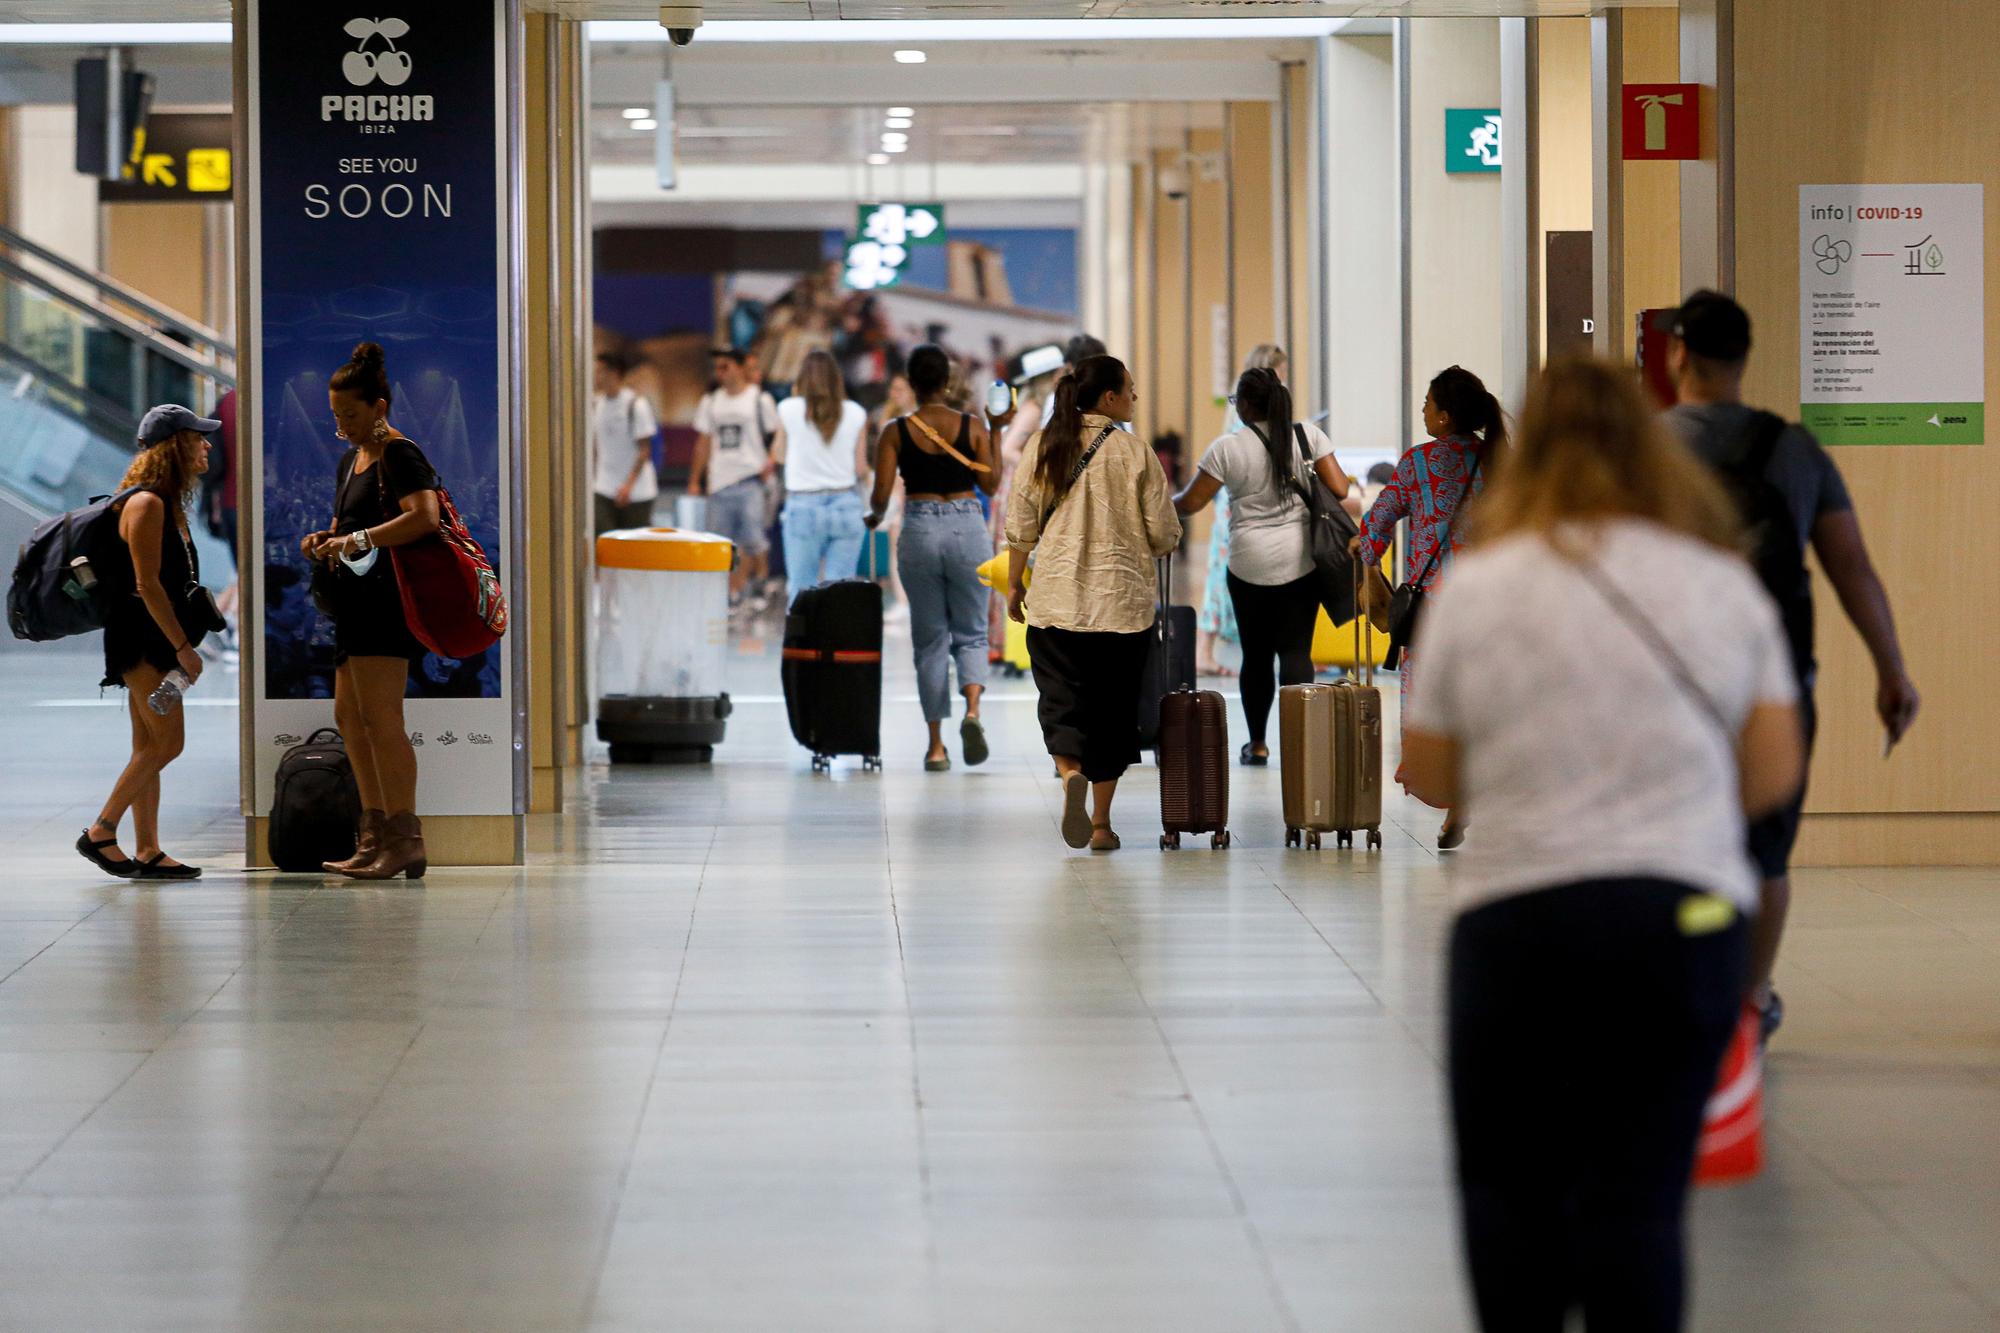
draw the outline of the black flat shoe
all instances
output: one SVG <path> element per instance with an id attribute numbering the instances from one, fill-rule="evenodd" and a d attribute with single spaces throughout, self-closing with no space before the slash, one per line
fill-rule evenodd
<path id="1" fill-rule="evenodd" d="M 123 879 L 134 878 L 138 872 L 138 864 L 128 857 L 125 861 L 113 861 L 103 855 L 103 848 L 117 846 L 117 837 L 101 841 L 93 841 L 90 836 L 90 830 L 86 829 L 80 835 L 75 845 L 80 855 L 110 876 Z"/>
<path id="2" fill-rule="evenodd" d="M 1239 752 L 1240 765 L 1257 767 L 1268 766 L 1269 762 L 1268 750 L 1264 755 L 1255 753 L 1252 743 L 1245 742 Z"/>
<path id="3" fill-rule="evenodd" d="M 191 880 L 199 878 L 203 873 L 200 867 L 183 864 L 169 866 L 163 864 L 167 854 L 161 852 L 139 864 L 137 872 L 132 878 L 143 880 Z"/>

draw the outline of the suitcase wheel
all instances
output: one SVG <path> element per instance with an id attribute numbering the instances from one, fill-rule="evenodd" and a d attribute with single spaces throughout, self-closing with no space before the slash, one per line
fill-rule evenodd
<path id="1" fill-rule="evenodd" d="M 1230 844 L 1231 839 L 1228 831 L 1224 829 L 1214 833 L 1211 838 L 1211 848 L 1217 850 L 1227 848 Z"/>
<path id="2" fill-rule="evenodd" d="M 1368 832 L 1367 845 L 1370 850 L 1380 850 L 1383 844 L 1382 837 L 1378 828 L 1371 828 Z"/>
<path id="3" fill-rule="evenodd" d="M 1179 849 L 1181 843 L 1179 833 L 1162 833 L 1160 840 L 1160 845 L 1163 850 Z"/>
<path id="4" fill-rule="evenodd" d="M 883 766 L 879 756 L 870 755 L 864 757 L 863 762 L 864 771 L 872 771 L 877 772 L 881 771 Z"/>
<path id="5" fill-rule="evenodd" d="M 1337 834 L 1337 847 L 1342 848 L 1351 848 L 1353 844 L 1353 836 L 1351 831 L 1342 831 Z"/>
<path id="6" fill-rule="evenodd" d="M 1306 849 L 1317 851 L 1322 848 L 1322 834 L 1318 831 L 1311 831 L 1303 836 L 1303 844 Z"/>
<path id="7" fill-rule="evenodd" d="M 811 765 L 813 772 L 830 772 L 831 766 L 831 760 L 830 756 L 815 753 L 812 758 Z"/>
<path id="8" fill-rule="evenodd" d="M 1285 846 L 1289 848 L 1299 845 L 1302 838 L 1301 831 L 1295 827 L 1288 826 L 1285 835 Z"/>

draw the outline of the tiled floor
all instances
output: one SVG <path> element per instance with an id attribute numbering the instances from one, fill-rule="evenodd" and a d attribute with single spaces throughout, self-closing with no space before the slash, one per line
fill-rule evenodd
<path id="1" fill-rule="evenodd" d="M 888 772 L 813 777 L 785 735 L 774 683 L 743 704 L 714 769 L 587 770 L 573 814 L 539 827 L 527 870 L 436 872 L 421 890 L 213 872 L 197 885 L 145 889 L 95 878 L 68 847 L 115 770 L 123 718 L 89 700 L 87 662 L 37 653 L 0 661 L 6 887 L 0 895 L 0 1328 L 125 1329 L 1450 1330 L 1468 1326 L 1455 1253 L 1438 1061 L 1438 991 L 1446 890 L 1426 814 L 1399 803 L 1381 856 L 1283 850 L 1274 770 L 1233 773 L 1236 847 L 1156 851 L 1152 771 L 1136 770 L 1120 808 L 1126 851 L 1097 859 L 1062 849 L 1027 686 L 1006 685 L 990 706 L 997 755 L 985 769 L 924 776 L 907 666 L 892 665 Z M 1990 871 L 1857 871 L 1804 874 L 1783 982 L 1793 1015 L 1772 1055 L 1770 1166 L 1758 1182 L 1698 1200 L 1696 1327 L 1717 1330 L 1948 1330 L 2000 1328 L 2000 890 Z M 233 710 L 194 710 L 190 753 L 173 772 L 167 818 L 173 849 L 223 867 L 235 851 Z"/>

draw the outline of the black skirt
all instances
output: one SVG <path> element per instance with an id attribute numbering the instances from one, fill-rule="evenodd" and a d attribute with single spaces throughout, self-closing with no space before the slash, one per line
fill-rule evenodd
<path id="1" fill-rule="evenodd" d="M 1029 626 L 1026 639 L 1039 695 L 1038 712 L 1049 754 L 1077 757 L 1086 778 L 1093 783 L 1116 780 L 1140 757 L 1138 714 L 1139 694 L 1153 635 L 1149 629 L 1131 633 L 1077 631 Z"/>

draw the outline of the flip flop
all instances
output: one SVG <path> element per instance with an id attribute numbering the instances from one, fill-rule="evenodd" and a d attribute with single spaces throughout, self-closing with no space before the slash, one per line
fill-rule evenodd
<path id="1" fill-rule="evenodd" d="M 1090 784 L 1081 772 L 1071 772 L 1064 782 L 1065 807 L 1061 825 L 1062 836 L 1067 846 L 1079 850 L 1089 845 L 1092 832 L 1092 825 L 1087 807 Z"/>
<path id="2" fill-rule="evenodd" d="M 115 862 L 103 855 L 102 848 L 117 846 L 117 837 L 101 841 L 93 841 L 90 836 L 90 829 L 86 829 L 80 835 L 75 845 L 79 854 L 110 876 L 123 879 L 135 878 L 139 870 L 138 863 L 130 858 Z"/>

